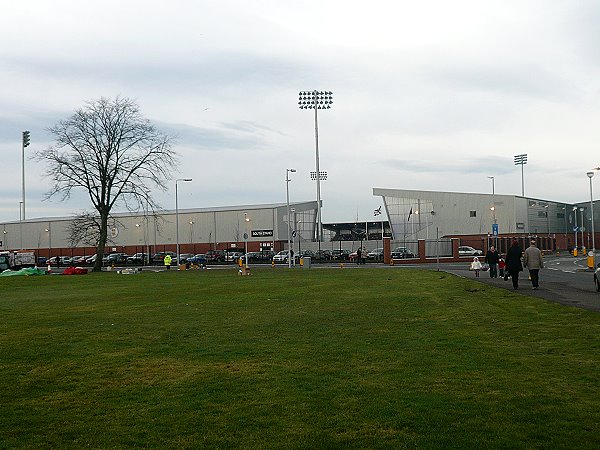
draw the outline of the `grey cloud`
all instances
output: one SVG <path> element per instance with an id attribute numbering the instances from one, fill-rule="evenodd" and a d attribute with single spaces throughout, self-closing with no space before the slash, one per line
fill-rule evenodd
<path id="1" fill-rule="evenodd" d="M 464 66 L 459 69 L 453 68 L 435 68 L 422 71 L 425 77 L 436 83 L 455 89 L 465 91 L 484 92 L 490 94 L 497 94 L 528 97 L 547 99 L 556 101 L 567 97 L 573 91 L 573 86 L 566 80 L 554 73 L 537 66 L 514 66 L 510 69 L 503 67 Z"/>
<path id="2" fill-rule="evenodd" d="M 514 172 L 514 165 L 512 157 L 492 157 L 483 158 L 459 159 L 451 161 L 446 160 L 442 163 L 429 160 L 407 160 L 389 159 L 382 162 L 383 166 L 391 166 L 401 171 L 415 173 L 436 173 L 459 174 L 462 176 L 469 176 L 469 174 L 495 174 L 500 175 Z"/>
<path id="3" fill-rule="evenodd" d="M 223 123 L 223 129 L 215 128 L 207 128 L 184 124 L 174 124 L 162 122 L 154 122 L 160 130 L 175 137 L 176 145 L 205 150 L 220 150 L 225 149 L 236 150 L 265 147 L 268 143 L 264 131 L 275 132 L 268 128 L 251 122 L 245 122 Z"/>

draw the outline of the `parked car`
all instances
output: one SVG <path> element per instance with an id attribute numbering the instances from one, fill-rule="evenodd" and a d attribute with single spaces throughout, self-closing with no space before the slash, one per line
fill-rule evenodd
<path id="1" fill-rule="evenodd" d="M 124 253 L 119 252 L 115 252 L 105 256 L 103 259 L 103 263 L 107 265 L 113 265 L 126 264 L 127 262 L 128 255 Z"/>
<path id="2" fill-rule="evenodd" d="M 337 250 L 333 250 L 332 253 L 332 258 L 333 260 L 342 261 L 348 261 L 349 259 L 350 252 L 347 250 L 343 249 L 339 249 Z"/>
<path id="3" fill-rule="evenodd" d="M 81 255 L 79 256 L 73 256 L 71 259 L 71 264 L 74 265 L 78 265 L 85 264 L 86 256 L 81 256 Z"/>
<path id="4" fill-rule="evenodd" d="M 66 256 L 62 256 L 58 257 L 54 256 L 47 260 L 47 263 L 51 265 L 57 265 L 57 258 L 61 258 L 60 259 L 59 261 L 61 266 L 69 266 L 71 263 L 71 257 Z"/>
<path id="5" fill-rule="evenodd" d="M 173 262 L 179 264 L 185 264 L 190 261 L 189 260 L 189 259 L 194 257 L 194 255 L 190 253 L 180 253 L 179 258 L 181 262 L 177 262 L 177 257 L 173 258 Z"/>
<path id="6" fill-rule="evenodd" d="M 119 252 L 115 252 L 117 253 L 111 253 L 108 255 L 104 255 L 104 258 L 102 258 L 102 263 L 108 265 L 106 266 L 110 266 L 120 264 L 127 264 L 127 259 L 129 255 Z"/>
<path id="7" fill-rule="evenodd" d="M 207 264 L 207 259 L 205 254 L 196 254 L 186 260 L 191 264 L 193 264 L 197 265 L 202 266 Z"/>
<path id="8" fill-rule="evenodd" d="M 272 261 L 275 263 L 287 263 L 288 261 L 288 250 L 282 250 L 273 256 Z M 292 259 L 294 256 L 294 254 L 292 250 Z"/>
<path id="9" fill-rule="evenodd" d="M 600 264 L 598 264 L 594 274 L 594 281 L 596 289 L 596 291 L 600 292 Z"/>
<path id="10" fill-rule="evenodd" d="M 128 257 L 127 260 L 127 264 L 136 264 L 140 265 L 141 264 L 145 264 L 147 259 L 147 254 L 142 252 L 138 252 L 133 255 Z"/>
<path id="11" fill-rule="evenodd" d="M 314 260 L 320 262 L 326 261 L 330 261 L 332 258 L 332 252 L 329 250 L 321 249 L 323 250 L 317 250 L 312 258 Z"/>
<path id="12" fill-rule="evenodd" d="M 94 254 L 86 258 L 85 263 L 90 265 L 94 265 L 96 261 L 97 257 L 97 254 Z"/>
<path id="13" fill-rule="evenodd" d="M 415 258 L 415 255 L 411 252 L 405 247 L 397 247 L 391 253 L 391 258 L 396 259 Z"/>
<path id="14" fill-rule="evenodd" d="M 349 261 L 354 262 L 356 262 L 358 249 L 349 254 Z M 366 249 L 364 248 L 362 249 L 361 250 L 361 256 L 364 260 L 365 259 L 368 257 L 366 255 L 370 252 Z"/>
<path id="15" fill-rule="evenodd" d="M 156 265 L 161 265 L 164 263 L 164 259 L 167 254 L 171 255 L 172 261 L 173 264 L 176 259 L 176 253 L 174 252 L 168 251 L 166 252 L 159 252 L 155 253 L 152 257 L 152 263 Z"/>
<path id="16" fill-rule="evenodd" d="M 376 248 L 370 252 L 367 253 L 367 258 L 371 260 L 381 260 L 383 259 L 384 249 L 382 248 Z"/>
<path id="17" fill-rule="evenodd" d="M 207 261 L 210 263 L 223 262 L 225 262 L 226 255 L 224 250 L 209 250 L 206 254 Z"/>
<path id="18" fill-rule="evenodd" d="M 483 251 L 474 248 L 469 246 L 459 246 L 458 251 L 459 256 L 479 256 L 483 255 Z"/>
<path id="19" fill-rule="evenodd" d="M 237 262 L 238 260 L 242 255 L 242 253 L 240 252 L 235 251 L 233 252 L 227 252 L 226 257 L 226 261 L 231 262 Z"/>

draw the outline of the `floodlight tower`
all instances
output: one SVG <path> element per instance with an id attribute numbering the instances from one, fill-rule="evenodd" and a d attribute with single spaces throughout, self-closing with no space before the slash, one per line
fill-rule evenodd
<path id="1" fill-rule="evenodd" d="M 300 91 L 298 104 L 300 109 L 314 109 L 315 129 L 316 168 L 315 172 L 317 203 L 317 231 L 316 235 L 320 251 L 320 245 L 322 238 L 321 198 L 320 193 L 320 181 L 326 178 L 326 174 L 320 171 L 319 158 L 318 129 L 318 115 L 317 113 L 319 109 L 330 109 L 333 102 L 331 91 L 315 91 Z"/>
<path id="2" fill-rule="evenodd" d="M 526 163 L 527 165 L 527 154 L 522 154 L 518 155 L 514 155 L 514 164 L 517 165 L 521 165 L 522 177 L 522 195 L 524 198 L 524 170 L 523 168 Z"/>

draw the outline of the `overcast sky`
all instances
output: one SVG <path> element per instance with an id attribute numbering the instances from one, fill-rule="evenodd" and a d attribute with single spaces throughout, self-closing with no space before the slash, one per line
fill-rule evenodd
<path id="1" fill-rule="evenodd" d="M 193 177 L 193 182 L 180 186 L 180 208 L 285 202 L 285 168 L 295 168 L 290 185 L 291 201 L 315 200 L 317 190 L 308 173 L 315 170 L 314 112 L 297 108 L 299 90 L 332 90 L 334 107 L 319 114 L 320 166 L 329 176 L 321 185 L 324 222 L 372 219 L 381 199 L 372 196 L 372 187 L 490 193 L 494 175 L 496 193 L 521 195 L 521 173 L 512 156 L 526 152 L 525 195 L 570 203 L 589 199 L 588 169 L 600 166 L 600 3 L 594 0 L 412 1 L 297 0 L 133 1 L 23 0 L 3 3 L 0 15 L 0 221 L 18 220 L 21 195 L 21 131 L 32 130 L 27 155 L 51 144 L 47 129 L 91 100 L 119 95 L 136 99 L 144 115 L 165 132 L 175 134 L 181 165 L 175 177 Z M 41 200 L 50 186 L 37 162 L 26 160 L 27 218 L 66 215 L 89 208 L 84 194 L 66 202 Z M 157 195 L 165 209 L 174 209 L 174 181 L 169 192 Z M 600 173 L 595 180 L 595 192 L 600 193 Z"/>

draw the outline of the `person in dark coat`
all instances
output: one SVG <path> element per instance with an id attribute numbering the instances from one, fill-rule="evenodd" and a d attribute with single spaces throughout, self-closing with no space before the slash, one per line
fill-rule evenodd
<path id="1" fill-rule="evenodd" d="M 491 246 L 486 255 L 485 260 L 489 266 L 489 272 L 491 278 L 497 278 L 498 274 L 498 263 L 500 258 L 498 252 L 493 245 Z"/>
<path id="2" fill-rule="evenodd" d="M 521 259 L 522 255 L 522 251 L 518 243 L 515 239 L 512 244 L 507 253 L 505 261 L 507 273 L 511 276 L 514 290 L 518 289 L 518 282 L 519 272 L 523 270 Z"/>

